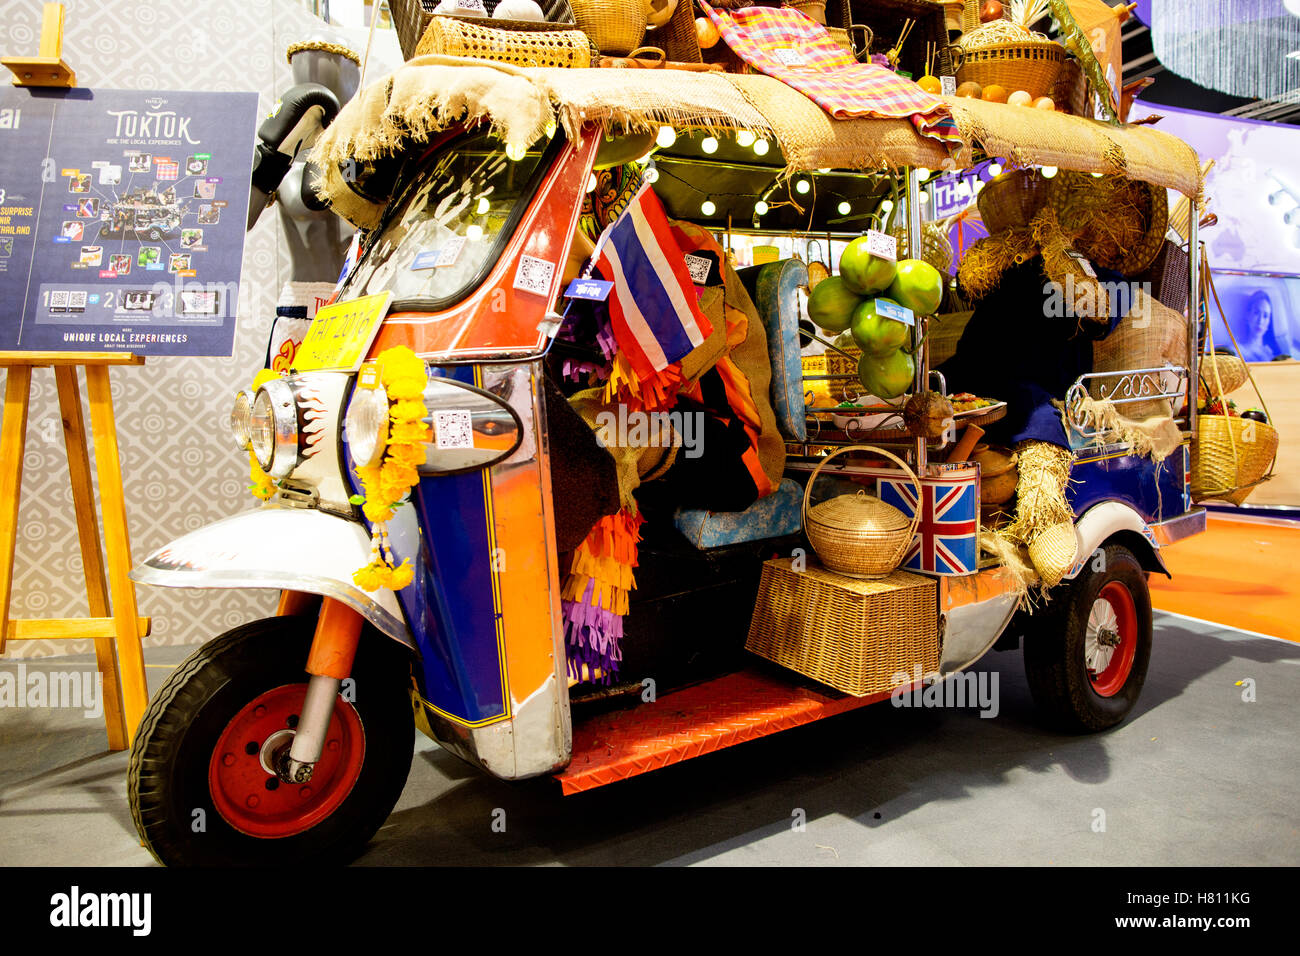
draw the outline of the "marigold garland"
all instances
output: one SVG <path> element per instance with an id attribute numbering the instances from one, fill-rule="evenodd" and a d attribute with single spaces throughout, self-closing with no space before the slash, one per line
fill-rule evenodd
<path id="1" fill-rule="evenodd" d="M 425 460 L 425 446 L 431 439 L 430 429 L 422 422 L 428 411 L 422 397 L 429 380 L 425 363 L 408 348 L 400 346 L 385 350 L 375 359 L 380 368 L 380 380 L 390 401 L 388 441 L 380 465 L 355 468 L 363 489 L 362 511 L 372 526 L 370 562 L 353 574 L 353 581 L 364 590 L 373 591 L 385 587 L 398 590 L 412 583 L 414 571 L 408 558 L 395 568 L 387 527 L 398 504 L 419 480 L 417 466 Z"/>

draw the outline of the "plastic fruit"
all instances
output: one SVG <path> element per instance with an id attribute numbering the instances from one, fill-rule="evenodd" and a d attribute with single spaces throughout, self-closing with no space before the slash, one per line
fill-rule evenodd
<path id="1" fill-rule="evenodd" d="M 939 78 L 928 74 L 921 77 L 917 82 L 921 89 L 929 93 L 936 94 L 940 94 L 942 90 L 942 84 Z"/>
<path id="2" fill-rule="evenodd" d="M 902 322 L 879 315 L 877 307 L 877 299 L 872 298 L 861 302 L 853 313 L 850 329 L 855 342 L 864 353 L 879 356 L 885 356 L 905 345 L 909 344 L 910 328 Z"/>
<path id="3" fill-rule="evenodd" d="M 982 85 L 974 81 L 967 81 L 959 85 L 956 90 L 955 95 L 962 98 L 974 98 L 978 99 L 982 98 L 983 90 Z"/>
<path id="4" fill-rule="evenodd" d="M 1041 96 L 1034 100 L 1032 105 L 1035 108 L 1046 110 L 1056 110 L 1056 105 L 1051 97 L 1047 96 Z"/>
<path id="5" fill-rule="evenodd" d="M 886 400 L 896 398 L 906 393 L 913 383 L 915 375 L 915 363 L 911 355 L 900 349 L 879 357 L 865 352 L 858 363 L 859 381 L 869 393 Z"/>
<path id="6" fill-rule="evenodd" d="M 841 277 L 829 277 L 817 284 L 808 298 L 808 316 L 819 327 L 830 332 L 841 332 L 849 329 L 855 310 L 861 302 L 861 297 L 850 289 Z"/>
<path id="7" fill-rule="evenodd" d="M 889 298 L 910 309 L 918 316 L 934 314 L 942 300 L 944 288 L 943 278 L 937 269 L 922 260 L 908 259 L 897 264 L 896 277 L 889 287 L 887 294 Z"/>
<path id="8" fill-rule="evenodd" d="M 872 255 L 869 251 L 867 237 L 861 236 L 851 241 L 842 254 L 839 264 L 839 273 L 850 290 L 861 295 L 874 295 L 887 289 L 895 278 L 897 262 Z"/>
<path id="9" fill-rule="evenodd" d="M 1003 103 L 1007 102 L 1008 94 L 1004 87 L 996 84 L 991 84 L 983 88 L 982 99 L 989 102 L 994 102 Z"/>
<path id="10" fill-rule="evenodd" d="M 1029 92 L 1023 90 L 1019 90 L 1011 94 L 1007 99 L 1008 105 L 1021 106 L 1032 106 L 1033 98 Z"/>
<path id="11" fill-rule="evenodd" d="M 710 49 L 718 43 L 721 35 L 709 17 L 699 17 L 694 20 L 698 43 L 701 49 Z"/>

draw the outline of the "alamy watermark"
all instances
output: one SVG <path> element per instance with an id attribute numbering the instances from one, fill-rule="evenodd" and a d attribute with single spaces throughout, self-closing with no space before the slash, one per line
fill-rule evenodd
<path id="1" fill-rule="evenodd" d="M 925 673 L 917 664 L 912 673 L 896 672 L 890 681 L 895 685 L 891 695 L 892 706 L 903 708 L 978 708 L 981 718 L 995 718 L 999 712 L 999 673 L 965 671 L 945 676 L 932 672 Z"/>
<path id="2" fill-rule="evenodd" d="M 703 453 L 704 416 L 702 412 L 687 412 L 676 410 L 665 412 L 629 411 L 626 405 L 620 405 L 617 410 L 597 412 L 595 434 L 602 447 L 668 448 L 680 447 L 687 458 L 699 458 Z"/>
<path id="3" fill-rule="evenodd" d="M 1152 319 L 1152 284 L 1148 282 L 1108 281 L 1091 278 L 1078 281 L 1073 273 L 1067 273 L 1064 283 L 1050 281 L 1043 286 L 1045 317 L 1054 318 L 1068 317 L 1105 318 L 1108 313 L 1128 317 L 1134 328 L 1146 328 Z"/>
<path id="4" fill-rule="evenodd" d="M 98 718 L 103 716 L 103 674 L 95 669 L 45 671 L 37 668 L 29 672 L 26 663 L 18 663 L 16 670 L 0 670 L 0 708 L 54 708 L 81 709 L 85 718 Z"/>

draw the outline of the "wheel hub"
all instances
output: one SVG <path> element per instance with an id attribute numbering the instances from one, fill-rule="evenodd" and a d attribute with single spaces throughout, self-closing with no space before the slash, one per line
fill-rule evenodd
<path id="1" fill-rule="evenodd" d="M 1123 689 L 1131 673 L 1137 645 L 1137 620 L 1135 603 L 1129 588 L 1119 581 L 1111 581 L 1101 589 L 1090 610 L 1085 633 L 1084 648 L 1085 665 L 1094 691 L 1101 697 L 1112 697 Z"/>
<path id="2" fill-rule="evenodd" d="M 289 773 L 289 754 L 306 691 L 306 684 L 280 686 L 253 699 L 233 717 L 217 741 L 209 763 L 208 786 L 215 809 L 235 830 L 259 838 L 281 838 L 296 835 L 320 823 L 337 809 L 353 789 L 364 761 L 365 735 L 354 706 L 337 698 L 320 759 L 313 767 L 308 779 L 294 779 Z"/>

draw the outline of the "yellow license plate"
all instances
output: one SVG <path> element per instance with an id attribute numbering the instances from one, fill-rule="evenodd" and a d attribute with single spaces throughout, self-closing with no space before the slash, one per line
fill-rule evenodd
<path id="1" fill-rule="evenodd" d="M 360 367 L 386 315 L 392 299 L 392 291 L 385 292 L 336 303 L 321 308 L 313 319 L 295 358 L 294 367 L 298 372 L 323 370 L 356 371 Z"/>

